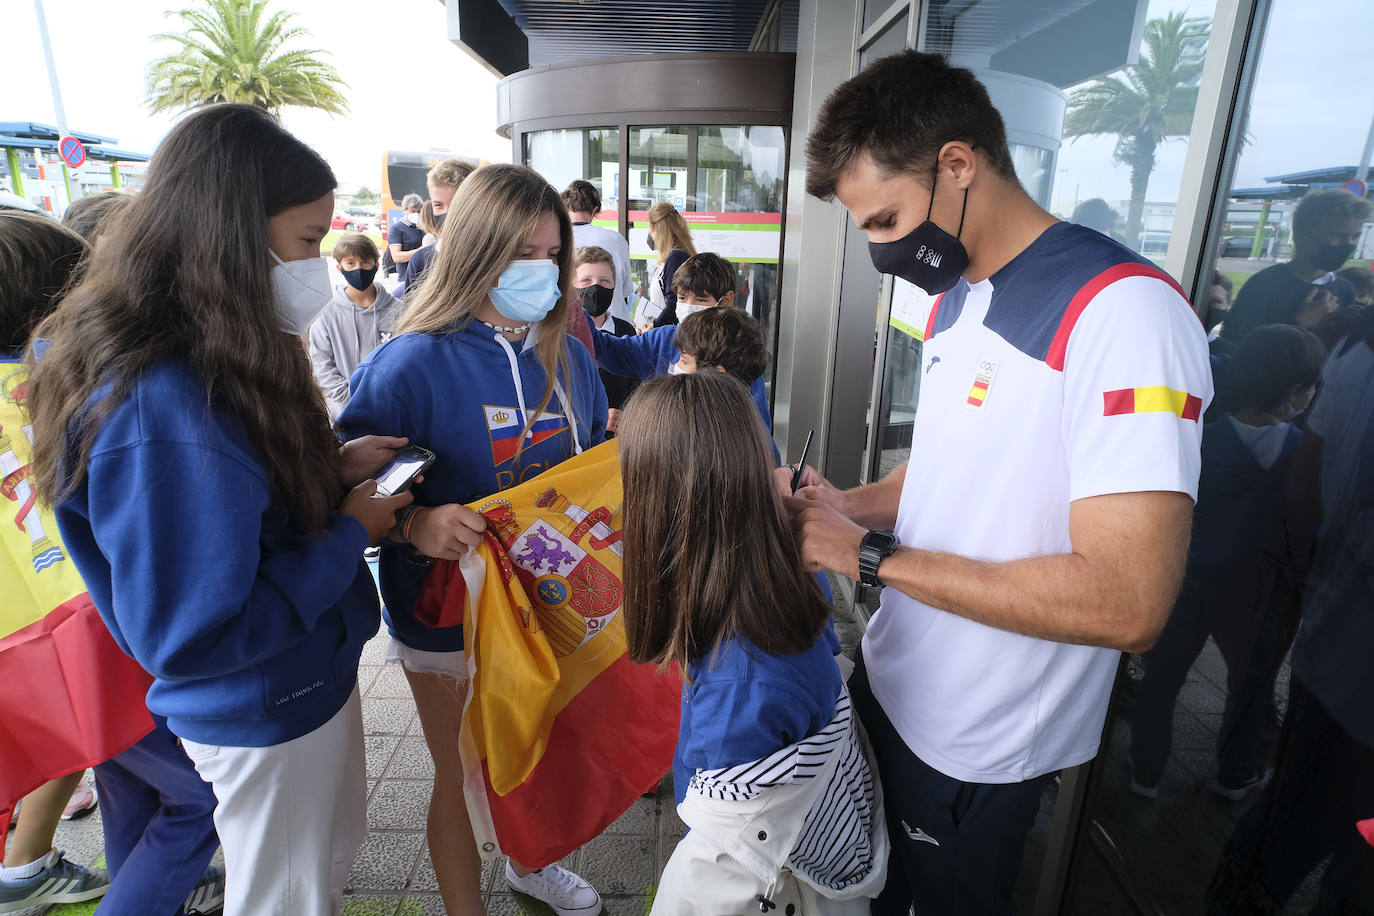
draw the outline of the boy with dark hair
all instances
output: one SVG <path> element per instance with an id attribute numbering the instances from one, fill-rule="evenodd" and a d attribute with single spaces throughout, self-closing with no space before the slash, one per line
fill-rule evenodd
<path id="1" fill-rule="evenodd" d="M 677 297 L 677 313 L 679 321 L 687 316 L 718 305 L 728 308 L 733 306 L 738 279 L 735 267 L 723 258 L 712 252 L 704 252 L 687 259 L 678 269 L 673 278 L 674 291 Z"/>
<path id="2" fill-rule="evenodd" d="M 759 323 L 742 311 L 731 308 L 712 308 L 686 316 L 677 327 L 675 343 L 681 354 L 679 361 L 668 371 L 689 373 L 712 369 L 732 375 L 748 386 L 761 377 L 767 366 L 769 357 L 762 328 Z"/>
<path id="3" fill-rule="evenodd" d="M 1202 410 L 1212 396 L 1207 347 L 1201 323 L 1175 282 L 1145 259 L 1092 229 L 1059 221 L 1033 201 L 1016 179 L 1001 117 L 972 71 L 952 66 L 940 55 L 908 51 L 881 59 L 838 87 L 823 106 L 807 144 L 807 191 L 822 199 L 838 198 L 867 238 L 874 267 L 911 282 L 932 297 L 911 458 L 881 482 L 842 492 L 806 468 L 798 498 L 790 497 L 805 561 L 887 589 L 863 639 L 849 687 L 872 742 L 883 783 L 892 851 L 887 884 L 872 913 L 1009 913 L 1026 837 L 1053 774 L 1095 757 L 1121 650 L 1141 652 L 1155 641 L 1177 597 L 1198 478 Z"/>
<path id="4" fill-rule="evenodd" d="M 645 379 L 669 372 L 680 362 L 682 354 L 675 342 L 676 326 L 668 325 L 650 329 L 635 337 L 615 337 L 603 330 L 594 334 L 597 361 L 600 367 L 614 374 L 636 379 Z M 715 254 L 707 252 L 695 255 L 683 262 L 674 277 L 674 287 L 679 299 L 680 315 L 684 315 L 715 307 L 733 308 L 736 272 L 729 263 Z M 772 420 L 766 389 L 760 375 L 750 385 L 751 394 L 766 428 L 771 434 Z"/>
<path id="5" fill-rule="evenodd" d="M 390 336 L 404 305 L 375 280 L 378 271 L 379 253 L 374 241 L 360 233 L 346 233 L 335 245 L 332 254 L 344 282 L 336 286 L 333 297 L 312 325 L 309 332 L 310 357 L 316 380 L 325 395 L 331 418 L 337 418 L 349 401 L 349 379 L 363 358 Z"/>

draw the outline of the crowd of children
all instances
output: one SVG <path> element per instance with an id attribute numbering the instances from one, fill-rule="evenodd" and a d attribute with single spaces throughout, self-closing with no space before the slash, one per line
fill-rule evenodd
<path id="1" fill-rule="evenodd" d="M 882 878 L 880 797 L 844 690 L 825 584 L 805 574 L 773 473 L 779 462 L 763 380 L 769 354 L 762 327 L 734 304 L 737 268 L 711 252 L 675 255 L 669 291 L 677 322 L 642 332 L 610 313 L 618 276 L 610 251 L 573 245 L 572 223 L 561 196 L 531 169 L 499 164 L 461 175 L 462 193 L 446 197 L 442 228 L 421 205 L 414 219 L 437 237 L 400 300 L 381 283 L 382 254 L 367 236 L 348 232 L 332 247 L 333 267 L 319 253 L 332 210 L 334 178 L 326 163 L 261 111 L 231 103 L 188 116 L 163 142 L 138 196 L 119 196 L 105 242 L 92 248 L 42 216 L 0 214 L 0 236 L 72 243 L 64 261 L 15 245 L 2 253 L 17 265 L 44 262 L 65 272 L 28 285 L 65 291 L 23 314 L 7 290 L 11 360 L 26 359 L 35 454 L 30 475 L 117 646 L 153 677 L 146 700 L 155 728 L 136 746 L 97 766 L 109 873 L 74 865 L 52 849 L 52 833 L 81 773 L 59 779 L 28 798 L 0 883 L 0 911 L 104 896 L 101 913 L 337 914 L 349 865 L 366 831 L 362 729 L 356 673 L 361 648 L 384 618 L 416 703 L 436 773 L 427 823 L 429 852 L 448 913 L 481 913 L 480 862 L 465 805 L 457 725 L 468 685 L 462 628 L 430 628 L 411 613 L 430 560 L 458 558 L 479 540 L 486 521 L 463 505 L 521 482 L 613 436 L 623 409 L 627 531 L 625 619 L 635 662 L 679 662 L 689 677 L 674 777 L 678 800 L 699 811 L 698 839 L 741 817 L 739 793 L 771 798 L 777 834 L 721 872 L 720 900 L 862 900 Z M 598 891 L 562 866 L 507 862 L 506 881 L 565 915 L 600 912 Z M 368 478 L 407 442 L 422 444 L 439 457 L 408 492 L 381 498 Z M 689 912 L 709 851 L 684 845 L 655 904 L 663 912 Z M 821 762 L 769 783 L 738 782 L 740 765 L 820 754 Z M 821 855 L 812 847 L 852 824 L 863 824 L 863 855 Z M 383 611 L 362 554 L 376 545 Z M 686 546 L 662 577 L 655 568 L 668 543 Z M 579 326 L 591 334 L 584 347 L 565 333 Z M 222 845 L 227 871 L 206 867 Z M 763 881 L 747 856 L 770 862 Z"/>

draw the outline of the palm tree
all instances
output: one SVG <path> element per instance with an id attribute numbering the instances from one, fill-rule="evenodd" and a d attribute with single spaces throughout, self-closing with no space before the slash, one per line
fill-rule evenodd
<path id="1" fill-rule="evenodd" d="M 184 31 L 158 34 L 153 39 L 175 42 L 181 49 L 150 64 L 147 71 L 148 106 L 153 114 L 170 110 L 183 110 L 218 102 L 239 102 L 255 105 L 277 114 L 286 106 L 310 107 L 341 115 L 347 111 L 347 101 L 338 89 L 346 87 L 333 67 L 318 58 L 319 50 L 294 50 L 283 47 L 290 42 L 308 34 L 304 28 L 287 27 L 291 14 L 282 12 L 266 14 L 267 0 L 205 0 L 205 8 L 183 9 L 175 13 L 187 26 Z"/>
<path id="2" fill-rule="evenodd" d="M 1072 92 L 1068 107 L 1064 136 L 1116 135 L 1118 139 L 1114 153 L 1115 160 L 1130 167 L 1131 196 L 1127 226 L 1127 240 L 1138 246 L 1147 184 L 1156 164 L 1156 147 L 1167 138 L 1186 135 L 1190 130 L 1211 20 L 1185 18 L 1185 13 L 1173 13 L 1162 19 L 1152 19 L 1146 24 L 1139 62 Z"/>

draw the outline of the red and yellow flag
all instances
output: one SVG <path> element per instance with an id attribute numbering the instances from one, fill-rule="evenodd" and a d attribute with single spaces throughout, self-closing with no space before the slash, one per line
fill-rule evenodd
<path id="1" fill-rule="evenodd" d="M 504 852 L 532 869 L 557 861 L 599 834 L 669 770 L 678 732 L 681 684 L 677 671 L 663 673 L 628 661 L 621 606 L 620 481 L 617 444 L 609 441 L 516 487 L 469 505 L 489 522 L 483 545 L 459 562 L 438 561 L 429 574 L 416 609 L 418 619 L 439 627 L 463 623 L 470 683 L 461 729 L 467 800 L 479 848 L 486 859 Z"/>
<path id="2" fill-rule="evenodd" d="M 22 408 L 27 389 L 26 369 L 18 363 L 0 361 L 0 594 L 0 743 L 0 837 L 7 827 L 15 802 L 47 781 L 106 760 L 137 742 L 154 727 L 144 699 L 152 678 L 119 649 L 98 614 L 59 535 L 53 515 L 37 506 L 36 494 L 28 480 L 31 430 Z"/>
<path id="3" fill-rule="evenodd" d="M 1202 413 L 1202 399 L 1185 391 L 1162 386 L 1149 386 L 1116 390 L 1104 392 L 1104 417 L 1140 413 L 1157 412 L 1172 413 L 1186 420 L 1198 421 Z"/>

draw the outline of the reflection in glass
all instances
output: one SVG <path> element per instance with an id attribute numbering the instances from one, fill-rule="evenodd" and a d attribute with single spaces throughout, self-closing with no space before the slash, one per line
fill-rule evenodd
<path id="1" fill-rule="evenodd" d="M 618 154 L 619 134 L 618 128 L 575 128 L 531 132 L 524 135 L 524 163 L 539 172 L 553 187 L 561 192 L 574 180 L 584 179 L 596 186 L 602 197 L 603 210 L 617 210 L 619 206 Z"/>

